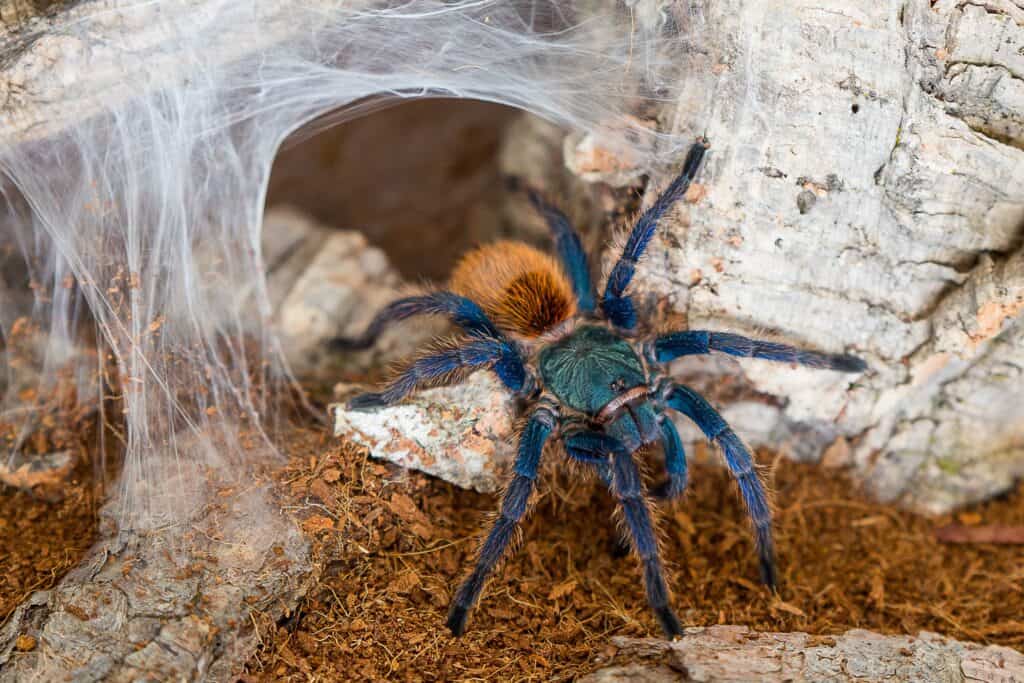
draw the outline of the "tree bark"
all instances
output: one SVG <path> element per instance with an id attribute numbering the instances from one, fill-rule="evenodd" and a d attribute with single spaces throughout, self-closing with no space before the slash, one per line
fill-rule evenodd
<path id="1" fill-rule="evenodd" d="M 813 636 L 803 633 L 760 633 L 736 626 L 715 626 L 707 628 L 690 628 L 682 639 L 671 643 L 661 640 L 614 637 L 612 641 L 619 654 L 642 658 L 642 663 L 602 668 L 583 679 L 587 683 L 610 683 L 618 681 L 721 683 L 808 681 L 831 681 L 837 683 L 944 681 L 1008 683 L 1024 677 L 1024 655 L 1009 648 L 965 643 L 926 632 L 914 636 L 887 636 L 863 630 L 852 630 L 838 636 Z"/>
<path id="2" fill-rule="evenodd" d="M 818 459 L 828 449 L 850 452 L 853 464 L 874 496 L 925 511 L 942 511 L 1003 492 L 1024 474 L 1024 107 L 1024 4 L 1010 0 L 748 2 L 728 0 L 671 5 L 675 20 L 696 43 L 675 56 L 683 66 L 681 98 L 662 121 L 674 133 L 702 132 L 712 141 L 702 180 L 704 196 L 666 221 L 635 279 L 637 287 L 686 317 L 688 326 L 761 335 L 766 329 L 785 341 L 829 351 L 851 351 L 868 359 L 870 372 L 857 378 L 754 361 L 727 365 L 724 371 L 746 378 L 747 399 L 733 389 L 719 397 L 732 408 L 739 430 L 757 444 L 780 445 L 802 459 Z M 692 358 L 677 367 L 713 392 L 708 362 Z M 654 174 L 645 197 L 645 206 L 670 179 L 671 171 Z M 585 148 L 569 148 L 568 166 L 578 168 Z"/>

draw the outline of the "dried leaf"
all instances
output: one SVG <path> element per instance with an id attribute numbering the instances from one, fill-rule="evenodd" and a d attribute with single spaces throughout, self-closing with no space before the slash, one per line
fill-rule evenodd
<path id="1" fill-rule="evenodd" d="M 967 526 L 978 526 L 982 521 L 982 515 L 976 512 L 962 512 L 957 515 L 959 522 Z"/>
<path id="2" fill-rule="evenodd" d="M 983 543 L 1006 544 L 1024 544 L 1024 526 L 991 525 L 983 526 L 969 526 L 953 524 L 941 527 L 935 530 L 935 536 L 940 542 L 951 543 Z"/>
<path id="3" fill-rule="evenodd" d="M 421 522 L 425 521 L 425 517 L 411 498 L 404 494 L 396 492 L 391 497 L 389 503 L 389 509 L 402 520 L 408 522 Z"/>
<path id="4" fill-rule="evenodd" d="M 871 588 L 869 596 L 870 600 L 880 609 L 884 607 L 885 601 L 885 582 L 884 577 L 880 572 L 876 572 L 871 579 Z"/>
<path id="5" fill-rule="evenodd" d="M 387 592 L 392 593 L 403 594 L 407 593 L 420 584 L 420 578 L 416 572 L 412 570 L 408 570 L 398 575 L 394 580 L 390 582 L 387 588 Z"/>
<path id="6" fill-rule="evenodd" d="M 308 533 L 315 533 L 326 530 L 330 530 L 334 528 L 334 523 L 332 519 L 321 515 L 313 515 L 302 522 L 303 529 Z"/>
<path id="7" fill-rule="evenodd" d="M 573 593 L 577 586 L 577 581 L 574 579 L 570 579 L 554 586 L 551 590 L 548 596 L 548 600 L 555 600 Z"/>
<path id="8" fill-rule="evenodd" d="M 797 607 L 789 603 L 779 600 L 772 603 L 773 608 L 793 615 L 806 618 L 806 613 Z"/>
<path id="9" fill-rule="evenodd" d="M 20 652 L 26 652 L 34 650 L 37 645 L 37 642 L 36 638 L 30 635 L 23 634 L 18 636 L 15 642 L 15 649 Z"/>

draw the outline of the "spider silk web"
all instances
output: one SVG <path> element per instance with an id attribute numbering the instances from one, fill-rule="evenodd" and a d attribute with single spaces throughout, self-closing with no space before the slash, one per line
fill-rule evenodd
<path id="1" fill-rule="evenodd" d="M 9 75 L 0 127 L 0 173 L 3 195 L 0 234 L 6 260 L 0 290 L 0 321 L 7 372 L 1 419 L 17 425 L 8 458 L 22 452 L 58 397 L 104 411 L 104 449 L 124 451 L 116 498 L 121 527 L 142 528 L 173 522 L 199 505 L 207 475 L 244 478 L 249 465 L 275 454 L 274 427 L 291 383 L 273 332 L 260 236 L 266 187 L 273 159 L 285 138 L 305 124 L 331 125 L 365 112 L 373 100 L 431 95 L 484 100 L 510 105 L 597 137 L 601 145 L 652 164 L 677 158 L 689 141 L 655 133 L 630 119 L 639 104 L 675 100 L 672 51 L 688 44 L 678 16 L 654 1 L 412 0 L 408 2 L 256 0 L 92 1 L 72 5 L 55 19 L 34 21 L 6 37 Z M 687 31 L 700 23 L 690 16 Z"/>

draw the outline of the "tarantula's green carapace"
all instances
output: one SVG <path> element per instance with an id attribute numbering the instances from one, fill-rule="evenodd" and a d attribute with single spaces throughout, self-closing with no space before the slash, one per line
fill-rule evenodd
<path id="1" fill-rule="evenodd" d="M 749 450 L 712 406 L 696 392 L 661 373 L 666 363 L 681 356 L 714 352 L 849 372 L 862 372 L 866 365 L 855 356 L 826 354 L 722 332 L 684 330 L 654 336 L 638 328 L 635 307 L 627 291 L 637 263 L 654 234 L 659 219 L 685 193 L 701 165 L 708 144 L 701 138 L 689 150 L 680 174 L 638 219 L 596 302 L 588 258 L 566 216 L 533 191 L 527 191 L 535 207 L 543 214 L 553 234 L 557 260 L 521 242 L 501 242 L 469 252 L 455 269 L 448 290 L 397 300 L 379 313 L 361 338 L 331 340 L 335 349 L 368 348 L 389 322 L 425 313 L 446 315 L 466 336 L 442 344 L 416 360 L 380 393 L 363 394 L 350 401 L 354 410 L 395 403 L 417 388 L 456 381 L 472 370 L 488 367 L 524 403 L 527 420 L 519 441 L 514 474 L 505 491 L 499 515 L 479 549 L 476 565 L 455 594 L 446 623 L 455 635 L 460 635 L 487 579 L 507 551 L 528 508 L 546 442 L 558 438 L 568 458 L 594 468 L 615 497 L 643 573 L 648 600 L 667 637 L 681 636 L 682 628 L 670 605 L 648 498 L 671 499 L 682 495 L 688 478 L 683 444 L 666 411 L 677 411 L 694 421 L 711 441 L 717 444 L 738 484 L 754 528 L 762 581 L 774 590 L 776 580 L 769 504 Z M 648 492 L 634 460 L 642 447 L 659 442 L 664 454 L 665 478 Z"/>

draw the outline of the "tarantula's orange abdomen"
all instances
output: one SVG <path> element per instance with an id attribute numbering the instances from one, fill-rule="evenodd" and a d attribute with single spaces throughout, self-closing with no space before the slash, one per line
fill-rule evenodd
<path id="1" fill-rule="evenodd" d="M 528 337 L 537 337 L 574 316 L 576 312 L 576 302 L 570 282 L 559 262 L 548 255 L 526 244 L 512 241 L 500 241 L 476 249 L 466 254 L 455 267 L 450 282 L 451 291 L 478 302 L 499 328 L 505 331 Z"/>

